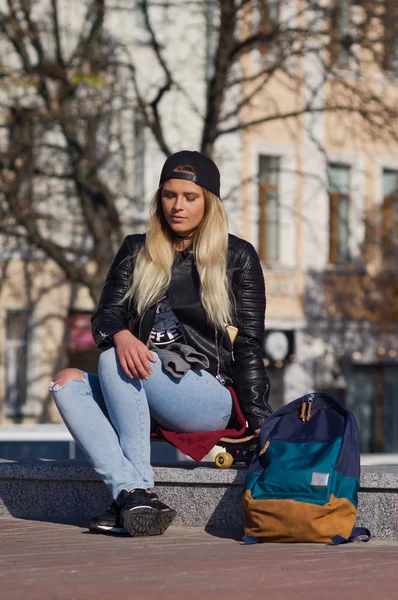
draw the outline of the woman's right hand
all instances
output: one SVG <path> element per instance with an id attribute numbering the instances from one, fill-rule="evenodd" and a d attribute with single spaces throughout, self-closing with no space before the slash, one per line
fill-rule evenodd
<path id="1" fill-rule="evenodd" d="M 137 338 L 128 330 L 121 330 L 113 335 L 113 341 L 115 345 L 117 355 L 122 368 L 125 374 L 131 378 L 136 377 L 147 380 L 152 373 L 150 362 L 156 362 L 155 358 L 146 345 Z"/>

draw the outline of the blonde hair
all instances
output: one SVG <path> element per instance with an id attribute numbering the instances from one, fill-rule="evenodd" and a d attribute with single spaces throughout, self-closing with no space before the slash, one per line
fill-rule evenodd
<path id="1" fill-rule="evenodd" d="M 231 311 L 227 273 L 228 226 L 226 213 L 219 198 L 203 187 L 205 206 L 204 217 L 192 235 L 192 246 L 196 265 L 200 280 L 200 297 L 208 319 L 215 325 L 222 328 L 231 322 Z M 176 255 L 178 242 L 164 217 L 161 199 L 161 188 L 159 188 L 150 203 L 150 216 L 147 228 L 145 244 L 138 253 L 131 285 L 124 297 L 133 301 L 139 316 L 165 294 L 170 284 L 172 267 Z"/>

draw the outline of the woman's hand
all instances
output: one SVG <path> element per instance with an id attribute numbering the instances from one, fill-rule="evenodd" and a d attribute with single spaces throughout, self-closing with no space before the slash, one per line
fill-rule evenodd
<path id="1" fill-rule="evenodd" d="M 147 380 L 152 373 L 152 370 L 149 361 L 156 362 L 156 360 L 145 344 L 138 339 L 128 330 L 121 330 L 113 335 L 113 341 L 115 345 L 117 355 L 124 373 L 131 378 L 136 377 Z"/>

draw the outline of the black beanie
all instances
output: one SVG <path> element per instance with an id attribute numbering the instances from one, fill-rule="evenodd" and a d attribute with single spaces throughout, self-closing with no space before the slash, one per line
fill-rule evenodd
<path id="1" fill-rule="evenodd" d="M 183 179 L 191 181 L 206 189 L 218 197 L 220 197 L 220 173 L 215 163 L 207 156 L 196 151 L 188 151 L 184 150 L 171 155 L 167 159 L 162 169 L 160 177 L 159 186 L 163 184 L 166 180 L 173 179 Z M 196 174 L 193 174 L 175 171 L 176 167 L 189 166 L 195 170 Z"/>

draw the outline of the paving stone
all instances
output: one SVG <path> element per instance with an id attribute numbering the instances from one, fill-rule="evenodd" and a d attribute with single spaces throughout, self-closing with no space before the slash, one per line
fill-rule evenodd
<path id="1" fill-rule="evenodd" d="M 231 597 L 246 600 L 257 598 L 271 598 L 275 600 L 297 600 L 312 598 L 333 599 L 337 598 L 391 600 L 397 598 L 398 576 L 398 542 L 374 541 L 365 544 L 360 542 L 337 547 L 312 544 L 260 544 L 252 546 L 244 546 L 238 536 L 228 531 L 213 528 L 206 532 L 202 529 L 189 527 L 172 527 L 162 536 L 146 538 L 94 535 L 77 526 L 9 519 L 0 519 L 0 600 L 123 600 L 130 598 L 177 600 L 218 600 Z"/>

